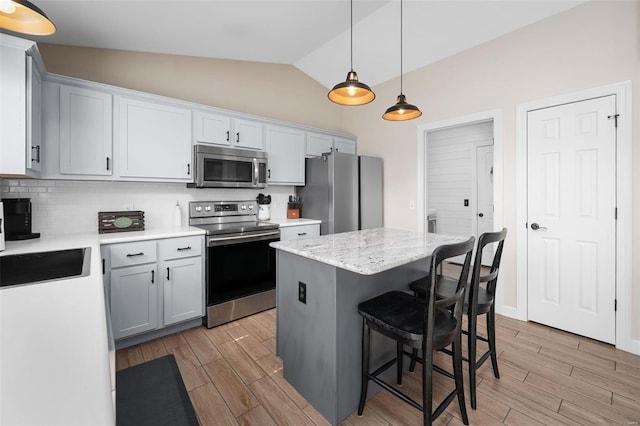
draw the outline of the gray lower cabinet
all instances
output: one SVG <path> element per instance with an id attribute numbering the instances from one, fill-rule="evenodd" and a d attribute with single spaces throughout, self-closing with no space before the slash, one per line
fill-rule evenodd
<path id="1" fill-rule="evenodd" d="M 204 278 L 203 269 L 204 236 L 190 236 L 137 242 L 114 244 L 102 247 L 102 253 L 105 259 L 105 275 L 107 282 L 114 339 L 118 340 L 168 327 L 204 316 Z"/>

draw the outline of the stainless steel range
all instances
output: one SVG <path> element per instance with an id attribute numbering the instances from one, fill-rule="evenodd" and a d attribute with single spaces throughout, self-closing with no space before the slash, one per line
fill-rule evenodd
<path id="1" fill-rule="evenodd" d="M 254 201 L 200 201 L 189 203 L 189 225 L 206 230 L 207 258 L 207 327 L 213 327 L 258 312 L 275 307 L 275 279 L 276 273 L 275 250 L 268 245 L 272 242 L 280 240 L 279 224 L 257 221 L 258 204 Z"/>

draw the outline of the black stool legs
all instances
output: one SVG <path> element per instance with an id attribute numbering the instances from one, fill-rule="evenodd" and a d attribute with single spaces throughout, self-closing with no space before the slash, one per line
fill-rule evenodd
<path id="1" fill-rule="evenodd" d="M 358 410 L 358 415 L 361 416 L 363 412 L 366 400 L 368 388 L 369 376 L 369 368 L 370 346 L 370 336 L 371 332 L 370 329 L 366 323 L 366 320 L 363 320 L 362 347 L 362 373 L 361 392 Z"/>

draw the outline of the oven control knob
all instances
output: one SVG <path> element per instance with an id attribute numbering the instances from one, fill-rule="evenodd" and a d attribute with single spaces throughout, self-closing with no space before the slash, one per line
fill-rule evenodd
<path id="1" fill-rule="evenodd" d="M 201 212 L 202 210 L 202 206 L 198 205 L 195 206 L 195 211 L 197 212 Z"/>
<path id="2" fill-rule="evenodd" d="M 249 210 L 251 210 L 255 207 L 254 206 L 253 204 L 249 204 L 248 206 Z"/>
<path id="3" fill-rule="evenodd" d="M 212 209 L 210 205 L 206 205 L 208 206 L 205 206 L 205 211 L 209 212 Z"/>
<path id="4" fill-rule="evenodd" d="M 246 210 L 246 205 L 244 204 L 242 204 L 240 208 L 242 209 L 240 210 Z"/>

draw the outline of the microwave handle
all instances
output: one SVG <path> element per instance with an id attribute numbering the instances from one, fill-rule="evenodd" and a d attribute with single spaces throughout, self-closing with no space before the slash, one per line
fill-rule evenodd
<path id="1" fill-rule="evenodd" d="M 259 160 L 256 158 L 254 158 L 253 161 L 254 170 L 253 175 L 253 183 L 252 183 L 254 187 L 258 186 L 259 180 Z"/>

